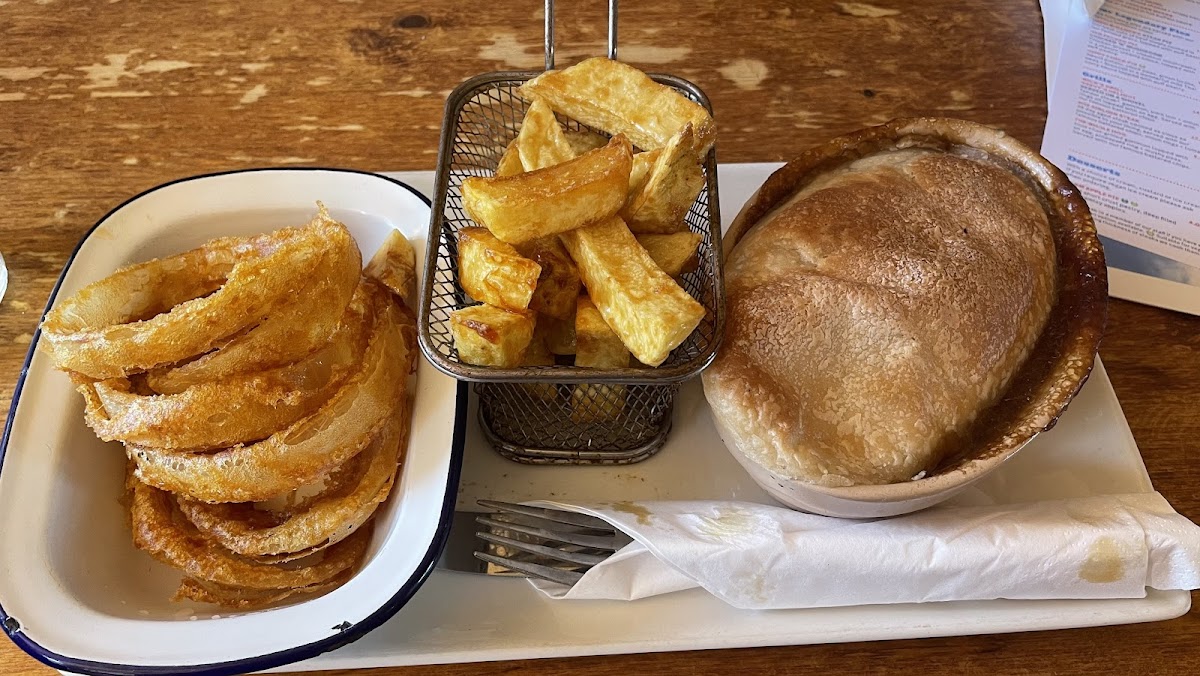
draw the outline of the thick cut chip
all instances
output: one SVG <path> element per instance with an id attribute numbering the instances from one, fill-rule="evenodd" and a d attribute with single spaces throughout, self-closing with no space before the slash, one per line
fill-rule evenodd
<path id="1" fill-rule="evenodd" d="M 669 356 L 670 352 L 687 338 L 705 316 L 705 309 L 654 263 L 619 216 L 609 220 L 563 234 L 562 239 L 577 265 L 589 295 L 607 322 L 639 361 L 650 366 L 658 366 Z"/>
<path id="2" fill-rule="evenodd" d="M 629 184 L 630 192 L 626 202 L 626 207 L 630 204 L 633 198 L 640 194 L 641 190 L 649 176 L 650 170 L 661 153 L 661 148 L 650 151 L 637 153 L 633 156 Z"/>
<path id="3" fill-rule="evenodd" d="M 461 361 L 476 365 L 509 368 L 519 366 L 532 337 L 534 326 L 533 313 L 517 313 L 486 305 L 476 305 L 453 311 L 450 317 L 452 337 Z"/>
<path id="4" fill-rule="evenodd" d="M 632 151 L 629 141 L 623 136 L 616 136 L 608 145 L 558 165 L 507 177 L 468 177 L 462 183 L 463 205 L 475 222 L 486 227 L 500 240 L 515 244 L 568 231 L 609 217 L 623 206 L 628 192 L 628 180 L 632 162 Z"/>
<path id="5" fill-rule="evenodd" d="M 617 419 L 623 411 L 628 397 L 628 386 L 620 384 L 580 384 L 573 386 L 571 393 L 571 421 L 578 423 L 583 423 L 609 421 Z"/>
<path id="6" fill-rule="evenodd" d="M 379 281 L 401 298 L 411 298 L 416 289 L 416 270 L 415 251 L 406 236 L 398 230 L 393 230 L 365 268 L 366 275 Z"/>
<path id="7" fill-rule="evenodd" d="M 692 135 L 691 125 L 687 125 L 680 133 L 673 137 L 654 161 L 644 181 L 629 197 L 620 214 L 634 233 L 670 233 L 679 231 L 687 213 L 695 201 L 705 182 L 703 170 L 691 153 Z"/>
<path id="8" fill-rule="evenodd" d="M 535 327 L 531 340 L 525 351 L 521 363 L 525 366 L 550 366 L 555 364 L 554 354 L 550 352 L 545 342 L 545 335 L 539 321 Z"/>
<path id="9" fill-rule="evenodd" d="M 585 296 L 579 298 L 575 323 L 576 331 L 576 366 L 603 369 L 629 367 L 630 353 L 619 337 L 606 322 L 591 300 Z M 593 422 L 613 419 L 619 416 L 624 407 L 628 389 L 623 385 L 580 384 L 573 386 L 571 419 L 576 422 Z"/>
<path id="10" fill-rule="evenodd" d="M 520 132 L 516 140 L 522 166 L 528 172 L 562 163 L 574 158 L 576 154 L 568 142 L 551 108 L 545 101 L 534 98 L 523 119 Z"/>
<path id="11" fill-rule="evenodd" d="M 520 253 L 538 264 L 540 268 L 537 284 L 529 304 L 529 308 L 539 313 L 560 319 L 570 319 L 574 313 L 576 299 L 579 295 L 582 284 L 577 268 L 557 236 L 535 239 L 517 248 Z"/>
<path id="12" fill-rule="evenodd" d="M 692 123 L 695 133 L 694 154 L 701 157 L 713 144 L 716 134 L 714 121 L 704 107 L 690 100 L 672 88 L 655 82 L 643 72 L 631 66 L 601 57 L 586 60 L 566 69 L 548 71 L 521 86 L 517 93 L 528 100 L 538 97 L 545 99 L 555 111 L 595 128 L 614 134 L 626 134 L 639 149 L 650 150 L 662 147 L 686 124 Z"/>
<path id="13" fill-rule="evenodd" d="M 544 329 L 540 318 L 535 327 L 532 339 L 524 354 L 522 361 L 522 366 L 554 366 L 555 358 L 546 346 Z M 552 383 L 523 383 L 521 387 L 534 398 L 544 401 L 551 402 L 558 398 L 558 390 L 556 385 Z"/>
<path id="14" fill-rule="evenodd" d="M 538 317 L 538 328 L 543 330 L 547 348 L 552 354 L 564 356 L 574 355 L 576 351 L 576 345 L 574 307 L 573 302 L 572 315 L 567 319 L 560 319 L 543 315 Z"/>
<path id="15" fill-rule="evenodd" d="M 591 299 L 586 296 L 580 296 L 578 302 L 575 323 L 576 349 L 575 366 L 591 368 L 625 368 L 629 366 L 630 352 L 617 334 L 608 324 Z"/>
<path id="16" fill-rule="evenodd" d="M 542 270 L 539 264 L 523 256 L 510 245 L 499 240 L 486 229 L 477 227 L 468 227 L 459 232 L 458 259 L 460 282 L 464 290 L 475 299 L 500 308 L 517 311 L 527 309 L 534 293 Z"/>
<path id="17" fill-rule="evenodd" d="M 498 163 L 495 176 L 502 177 L 523 173 L 525 170 L 520 157 L 518 139 L 513 139 L 507 146 Z"/>
<path id="18" fill-rule="evenodd" d="M 698 268 L 699 262 L 698 249 L 703 239 L 703 235 L 690 231 L 667 234 L 639 234 L 636 238 L 660 269 L 672 277 L 677 278 Z"/>
<path id="19" fill-rule="evenodd" d="M 592 150 L 605 146 L 608 142 L 608 138 L 598 133 L 586 130 L 569 130 L 564 132 L 565 137 L 572 150 L 576 156 L 580 155 Z"/>

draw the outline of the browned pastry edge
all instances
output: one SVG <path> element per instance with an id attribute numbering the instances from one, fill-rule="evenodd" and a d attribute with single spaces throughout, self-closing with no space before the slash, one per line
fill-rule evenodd
<path id="1" fill-rule="evenodd" d="M 965 470 L 972 463 L 1010 455 L 1039 433 L 1052 428 L 1090 374 L 1106 322 L 1108 289 L 1105 259 L 1091 213 L 1081 193 L 1063 172 L 1031 149 L 998 130 L 963 120 L 940 118 L 903 118 L 842 136 L 807 151 L 772 174 L 742 208 L 724 237 L 724 257 L 755 224 L 817 177 L 837 167 L 877 153 L 908 148 L 919 148 L 955 154 L 1000 166 L 1012 172 L 1034 191 L 1049 217 L 1058 255 L 1059 297 L 1042 336 L 1000 400 L 980 416 L 971 433 L 973 451 L 949 458 L 924 479 L 933 489 L 934 479 Z M 816 489 L 851 497 L 886 499 L 886 487 L 870 486 Z"/>

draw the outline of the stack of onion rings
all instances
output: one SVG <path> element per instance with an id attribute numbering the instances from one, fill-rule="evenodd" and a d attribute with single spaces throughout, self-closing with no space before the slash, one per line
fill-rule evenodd
<path id="1" fill-rule="evenodd" d="M 408 415 L 401 415 L 390 419 L 361 454 L 348 463 L 344 476 L 335 477 L 331 484 L 311 498 L 290 509 L 268 513 L 243 503 L 210 504 L 180 497 L 179 505 L 184 515 L 202 532 L 233 552 L 249 557 L 270 557 L 276 561 L 307 555 L 336 544 L 369 518 L 378 504 L 385 500 L 391 488 L 400 449 L 399 443 L 407 434 Z"/>
<path id="2" fill-rule="evenodd" d="M 358 247 L 346 228 L 326 228 L 324 245 L 329 251 L 311 274 L 311 279 L 293 301 L 264 318 L 252 329 L 225 342 L 212 351 L 186 363 L 156 368 L 148 374 L 148 380 L 154 391 L 166 394 L 177 393 L 192 385 L 252 371 L 284 365 L 320 347 L 344 319 L 338 311 L 349 302 L 362 274 L 362 262 Z M 317 220 L 334 223 L 323 211 Z"/>
<path id="3" fill-rule="evenodd" d="M 251 371 L 210 381 L 203 381 L 169 394 L 158 394 L 153 380 L 147 378 L 150 393 L 137 393 L 135 383 L 128 378 L 116 378 L 77 386 L 87 402 L 86 420 L 99 437 L 107 441 L 157 445 L 162 448 L 200 450 L 225 447 L 263 438 L 313 412 L 330 397 L 361 363 L 366 345 L 367 331 L 368 293 L 362 290 L 343 314 L 341 326 L 336 326 L 328 343 L 294 362 L 262 371 Z"/>
<path id="4" fill-rule="evenodd" d="M 61 370 L 68 371 L 85 400 L 85 420 L 102 439 L 124 443 L 129 460 L 127 486 L 135 546 L 184 574 L 174 598 L 247 610 L 329 591 L 349 580 L 366 555 L 371 536 L 370 519 L 392 491 L 411 425 L 410 380 L 416 364 L 415 319 L 399 296 L 411 294 L 415 269 L 399 270 L 412 256 L 407 240 L 392 238 L 388 244 L 388 285 L 362 275 L 362 258 L 350 233 L 322 209 L 310 225 L 252 237 L 218 239 L 189 252 L 128 267 L 90 285 L 53 308 L 43 325 L 44 347 Z"/>

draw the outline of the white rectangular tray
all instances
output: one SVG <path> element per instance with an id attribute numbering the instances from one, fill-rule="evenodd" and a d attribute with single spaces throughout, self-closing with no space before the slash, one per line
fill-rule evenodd
<path id="1" fill-rule="evenodd" d="M 1150 591 L 1144 599 L 1105 600 L 956 602 L 781 611 L 739 611 L 697 589 L 633 602 L 551 601 L 523 581 L 437 570 L 397 616 L 359 641 L 337 651 L 285 668 L 296 671 L 662 651 L 807 644 L 1024 631 L 1156 621 L 1180 616 L 1190 608 L 1190 593 Z M 519 465 L 500 458 L 482 441 L 471 405 L 458 507 L 472 509 L 477 498 L 515 500 L 558 498 L 578 501 L 723 498 L 769 501 L 724 448 L 714 428 L 698 382 L 690 382 L 680 390 L 673 432 L 662 452 L 647 461 L 626 467 L 535 467 Z M 1012 502 L 1153 490 L 1145 468 L 1102 364 L 1098 364 L 1089 382 L 1053 431 L 1039 437 L 1010 462 L 957 501 Z M 752 191 L 777 164 L 722 165 L 720 175 L 723 224 L 727 224 Z M 405 172 L 394 175 L 422 191 L 431 190 L 431 172 Z"/>

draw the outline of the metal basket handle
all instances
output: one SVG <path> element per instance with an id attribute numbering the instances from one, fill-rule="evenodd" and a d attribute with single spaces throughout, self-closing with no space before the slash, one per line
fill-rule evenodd
<path id="1" fill-rule="evenodd" d="M 545 0 L 545 71 L 553 70 L 555 66 L 554 6 L 554 0 Z M 607 55 L 610 60 L 617 60 L 618 0 L 608 0 L 608 42 Z"/>

